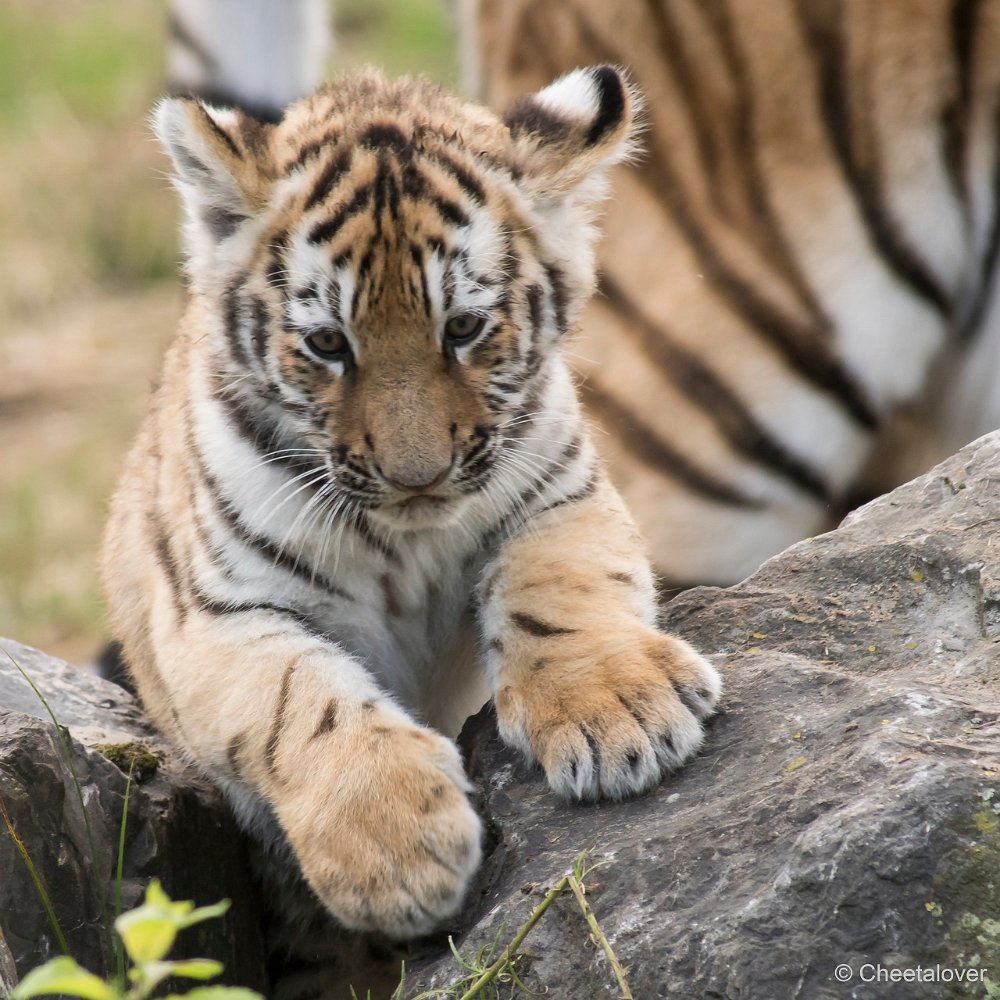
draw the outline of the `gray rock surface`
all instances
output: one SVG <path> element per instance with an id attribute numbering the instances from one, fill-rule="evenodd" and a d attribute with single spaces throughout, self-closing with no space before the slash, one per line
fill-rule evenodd
<path id="1" fill-rule="evenodd" d="M 842 1000 L 1000 997 L 1000 558 L 1000 434 L 976 442 L 926 476 L 859 510 L 837 532 L 798 544 L 735 588 L 692 590 L 667 606 L 666 624 L 712 656 L 724 674 L 727 692 L 698 760 L 634 803 L 571 807 L 548 793 L 540 775 L 499 743 L 489 711 L 470 721 L 462 737 L 488 826 L 487 858 L 455 937 L 466 956 L 511 935 L 584 847 L 593 861 L 610 861 L 588 877 L 590 902 L 629 976 L 634 997 Z M 235 899 L 226 927 L 208 925 L 188 939 L 189 950 L 221 958 L 234 982 L 261 985 L 260 905 L 249 885 L 240 840 L 217 796 L 164 751 L 128 694 L 13 643 L 3 643 L 48 695 L 58 718 L 71 731 L 72 754 L 99 849 L 101 875 L 110 872 L 125 786 L 124 773 L 88 746 L 142 741 L 165 755 L 155 775 L 132 791 L 126 857 L 126 906 L 144 878 L 156 873 L 176 897 Z M 21 677 L 0 655 L 0 795 L 47 885 L 75 953 L 100 955 L 101 920 L 84 823 L 54 727 Z M 525 981 L 560 1000 L 615 998 L 615 981 L 568 894 L 555 903 L 526 941 Z M 21 972 L 53 953 L 53 940 L 23 863 L 0 829 L 0 930 Z M 409 992 L 452 981 L 459 973 L 442 936 L 409 949 Z M 336 947 L 357 960 L 349 980 L 359 986 L 390 981 L 399 953 L 349 936 Z M 915 982 L 916 969 L 982 970 L 987 983 Z M 900 981 L 868 984 L 878 965 Z M 833 973 L 843 964 L 851 980 L 840 984 Z M 323 996 L 348 995 L 330 985 Z"/>
<path id="2" fill-rule="evenodd" d="M 18 983 L 18 978 L 12 954 L 8 948 L 1 932 L 0 933 L 0 1000 L 5 1000 Z"/>
<path id="3" fill-rule="evenodd" d="M 199 925 L 180 936 L 177 953 L 217 958 L 226 965 L 226 982 L 260 988 L 264 985 L 261 906 L 247 876 L 243 844 L 218 793 L 179 763 L 150 728 L 132 697 L 122 689 L 9 640 L 0 640 L 0 800 L 41 877 L 74 957 L 94 972 L 107 972 L 107 931 L 113 911 L 113 882 L 127 774 L 91 747 L 98 745 L 119 761 L 137 744 L 159 755 L 159 764 L 133 783 L 129 797 L 123 877 L 123 905 L 133 906 L 150 876 L 159 877 L 173 898 L 208 903 L 230 897 L 234 905 L 224 919 Z M 20 975 L 58 953 L 56 940 L 24 862 L 0 817 L 0 943 L 4 940 Z M 60 725 L 82 793 L 83 809 L 56 725 L 4 650 L 22 667 L 46 697 Z M 94 843 L 84 821 L 84 808 Z"/>
<path id="4" fill-rule="evenodd" d="M 666 607 L 666 624 L 712 657 L 726 678 L 722 712 L 711 722 L 702 755 L 651 794 L 633 803 L 567 806 L 547 791 L 540 775 L 499 743 L 488 711 L 467 726 L 463 738 L 491 831 L 490 851 L 457 943 L 469 955 L 498 937 L 504 943 L 583 848 L 610 864 L 591 874 L 590 902 L 620 960 L 628 967 L 635 998 L 851 999 L 1000 997 L 1000 434 L 974 443 L 927 475 L 857 511 L 836 532 L 798 544 L 731 590 L 697 589 Z M 567 895 L 539 922 L 524 946 L 533 959 L 526 980 L 557 998 L 592 1000 L 619 996 L 605 958 L 590 940 L 574 900 Z M 454 979 L 456 965 L 439 953 L 411 956 L 411 989 Z M 982 969 L 988 983 L 916 982 L 917 968 Z M 900 982 L 866 982 L 879 964 Z M 834 978 L 840 964 L 849 968 L 849 983 Z"/>

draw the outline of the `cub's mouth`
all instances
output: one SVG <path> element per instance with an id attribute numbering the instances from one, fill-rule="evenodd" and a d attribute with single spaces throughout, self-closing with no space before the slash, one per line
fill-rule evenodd
<path id="1" fill-rule="evenodd" d="M 431 493 L 401 497 L 382 504 L 371 511 L 372 516 L 381 522 L 396 529 L 412 530 L 443 527 L 457 518 L 469 499 L 462 496 L 445 496 Z"/>
<path id="2" fill-rule="evenodd" d="M 426 495 L 418 495 L 404 498 L 391 506 L 413 513 L 444 508 L 451 502 L 452 498 L 431 494 Z"/>

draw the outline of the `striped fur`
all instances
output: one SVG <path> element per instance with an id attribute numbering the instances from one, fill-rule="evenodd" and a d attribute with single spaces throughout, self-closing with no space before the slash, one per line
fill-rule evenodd
<path id="1" fill-rule="evenodd" d="M 736 581 L 790 542 L 824 529 L 856 499 L 891 486 L 1000 423 L 1000 319 L 993 290 L 1000 237 L 998 122 L 1000 87 L 1000 7 L 982 0 L 640 0 L 622 5 L 586 0 L 468 0 L 460 6 L 471 73 L 488 101 L 501 106 L 573 65 L 591 61 L 627 63 L 647 95 L 649 126 L 639 167 L 618 174 L 601 255 L 601 293 L 590 307 L 574 350 L 588 408 L 609 433 L 599 438 L 615 480 L 653 546 L 654 560 L 669 585 Z"/>
<path id="2" fill-rule="evenodd" d="M 417 80 L 387 81 L 372 71 L 349 77 L 292 106 L 277 126 L 191 100 L 169 99 L 156 111 L 157 132 L 173 160 L 184 208 L 190 300 L 151 409 L 112 505 L 102 565 L 112 621 L 145 705 L 158 724 L 228 795 L 243 823 L 275 848 L 287 839 L 312 890 L 344 925 L 403 937 L 427 931 L 456 910 L 480 856 L 479 821 L 466 799 L 469 788 L 451 734 L 493 692 L 502 735 L 541 763 L 553 789 L 575 800 L 640 793 L 696 751 L 720 686 L 713 668 L 679 639 L 658 632 L 652 575 L 631 520 L 596 456 L 561 348 L 594 285 L 593 219 L 607 169 L 629 152 L 637 97 L 618 70 L 603 66 L 571 73 L 498 117 Z"/>

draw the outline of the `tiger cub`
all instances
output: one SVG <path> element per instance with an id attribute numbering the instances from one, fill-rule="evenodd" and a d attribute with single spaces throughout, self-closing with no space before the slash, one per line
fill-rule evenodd
<path id="1" fill-rule="evenodd" d="M 146 708 L 171 739 L 224 790 L 244 826 L 272 845 L 290 844 L 311 889 L 342 924 L 402 938 L 422 934 L 456 911 L 480 858 L 480 826 L 452 734 L 492 694 L 502 737 L 540 763 L 553 790 L 573 800 L 641 794 L 696 751 L 721 687 L 714 668 L 680 639 L 658 631 L 652 574 L 633 523 L 595 455 L 561 348 L 594 284 L 593 223 L 607 169 L 630 152 L 638 97 L 618 70 L 603 66 L 571 72 L 498 117 L 420 80 L 388 81 L 372 70 L 348 77 L 291 106 L 276 126 L 188 99 L 167 99 L 157 109 L 154 128 L 172 159 L 184 210 L 190 299 L 148 417 L 128 458 L 107 527 L 102 570 L 113 624 Z"/>

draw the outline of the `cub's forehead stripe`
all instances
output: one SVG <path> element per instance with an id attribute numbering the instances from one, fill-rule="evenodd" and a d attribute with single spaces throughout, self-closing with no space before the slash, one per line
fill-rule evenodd
<path id="1" fill-rule="evenodd" d="M 338 181 L 348 173 L 351 165 L 353 149 L 348 147 L 332 158 L 328 164 L 323 168 L 303 206 L 303 211 L 307 212 L 327 198 Z"/>
<path id="2" fill-rule="evenodd" d="M 340 207 L 333 216 L 315 225 L 310 232 L 307 238 L 309 243 L 316 244 L 325 243 L 338 233 L 349 219 L 365 211 L 371 202 L 373 194 L 373 185 L 369 183 L 363 185 L 356 190 L 352 198 Z"/>
<path id="3" fill-rule="evenodd" d="M 311 243 L 327 242 L 354 215 L 374 206 L 376 210 L 382 207 L 388 192 L 393 207 L 398 209 L 401 196 L 414 204 L 427 204 L 433 206 L 444 221 L 453 227 L 464 228 L 473 223 L 467 207 L 479 207 L 487 202 L 487 191 L 472 172 L 451 156 L 440 151 L 420 157 L 392 157 L 380 151 L 375 177 L 360 184 L 352 197 L 337 208 L 332 216 L 315 224 L 308 237 Z M 303 211 L 308 212 L 335 195 L 337 188 L 347 184 L 351 171 L 353 150 L 349 148 L 334 156 L 322 170 L 303 205 Z M 442 188 L 441 178 L 451 179 L 456 187 L 450 189 L 468 200 L 469 206 L 464 206 Z M 380 126 L 380 134 L 389 126 Z M 436 170 L 440 177 L 432 176 Z"/>
<path id="4" fill-rule="evenodd" d="M 434 154 L 431 159 L 436 165 L 448 172 L 468 196 L 474 201 L 482 205 L 487 199 L 486 190 L 477 178 L 464 166 L 459 163 L 450 155 L 441 151 Z"/>
<path id="5" fill-rule="evenodd" d="M 386 122 L 372 123 L 357 136 L 357 144 L 370 149 L 389 148 L 399 155 L 412 154 L 413 150 L 412 138 L 407 136 L 400 125 L 394 122 Z"/>

